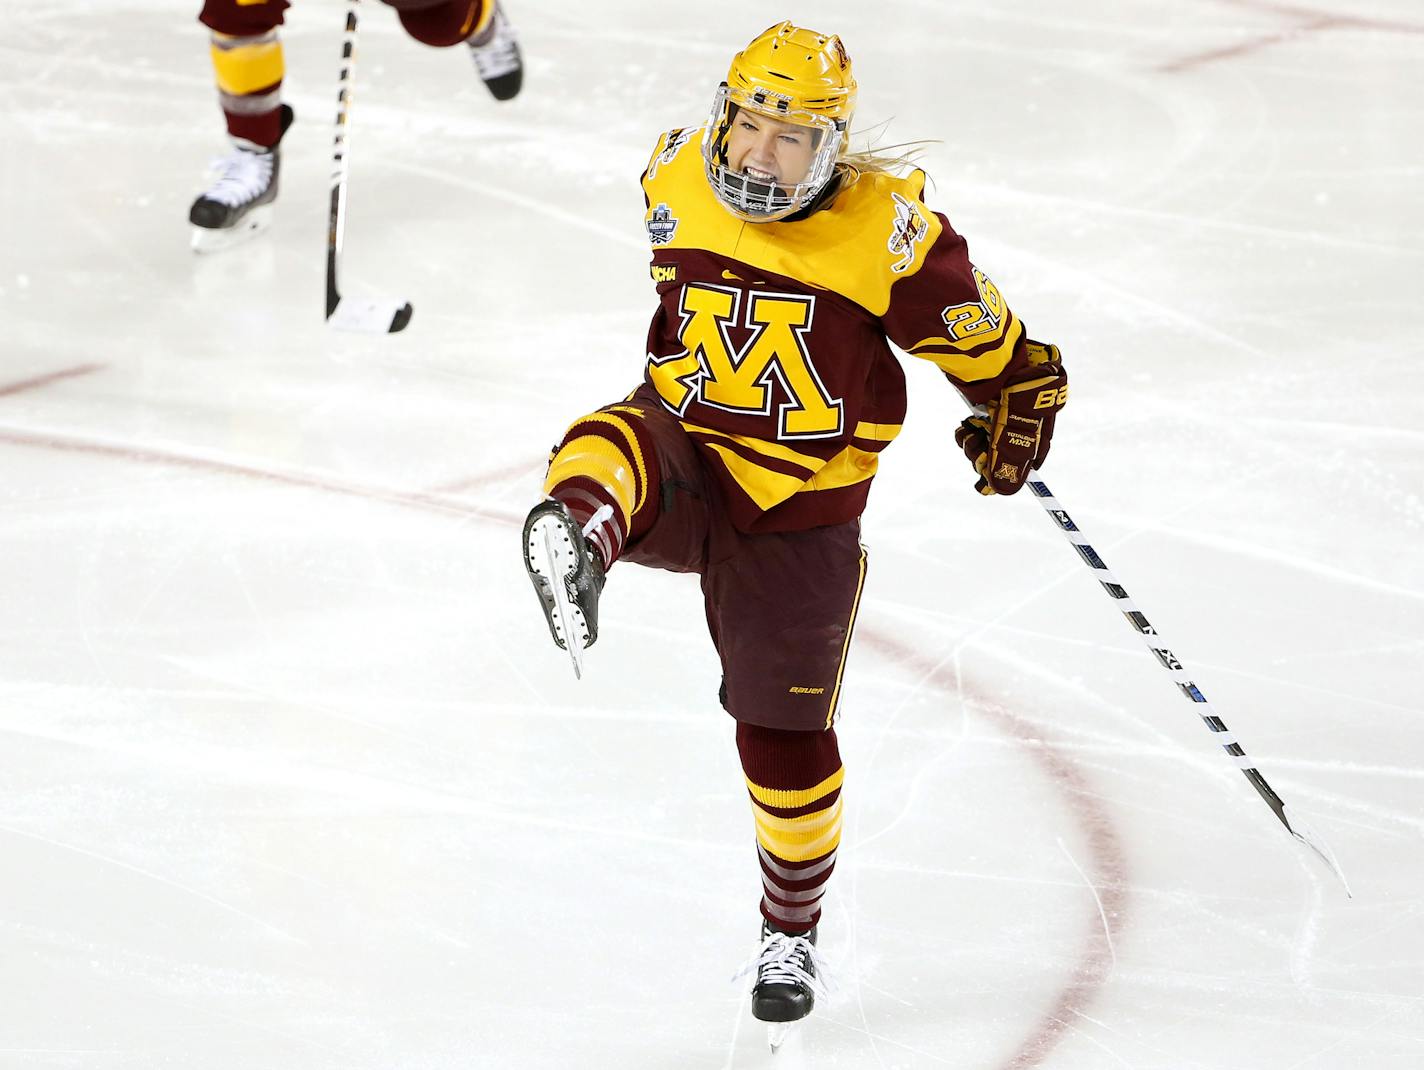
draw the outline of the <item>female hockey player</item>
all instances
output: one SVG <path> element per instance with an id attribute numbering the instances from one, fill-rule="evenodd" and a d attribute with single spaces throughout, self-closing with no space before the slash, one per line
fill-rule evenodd
<path id="1" fill-rule="evenodd" d="M 195 200 L 189 212 L 194 250 L 215 251 L 264 227 L 278 191 L 281 139 L 293 118 L 292 108 L 280 102 L 284 63 L 278 31 L 290 0 L 206 0 L 198 19 L 211 30 L 211 55 L 232 151 L 218 163 L 214 183 Z M 408 35 L 429 46 L 444 47 L 466 42 L 479 75 L 497 100 L 512 99 L 522 85 L 522 61 L 514 33 L 496 0 L 382 0 L 395 9 Z"/>
<path id="2" fill-rule="evenodd" d="M 650 327 L 643 384 L 626 399 L 575 421 L 551 456 L 543 501 L 530 511 L 522 532 L 525 562 L 556 643 L 576 656 L 597 637 L 597 606 L 607 572 L 617 560 L 701 575 L 708 625 L 723 668 L 720 701 L 732 718 L 755 821 L 762 885 L 762 944 L 753 991 L 753 1015 L 774 1024 L 799 1020 L 812 1010 L 817 927 L 840 836 L 842 767 L 834 727 L 846 658 L 867 567 L 858 522 L 882 451 L 898 434 L 905 410 L 905 379 L 888 343 L 935 363 L 979 412 L 957 428 L 954 439 L 975 467 L 981 494 L 1014 494 L 1048 453 L 1056 413 L 1068 396 L 1057 348 L 1032 341 L 991 280 L 970 262 L 965 241 L 922 202 L 923 172 L 896 178 L 892 161 L 846 151 L 857 87 L 841 40 L 787 23 L 770 28 L 734 57 L 705 125 L 663 134 L 642 177 L 658 305 Z"/>

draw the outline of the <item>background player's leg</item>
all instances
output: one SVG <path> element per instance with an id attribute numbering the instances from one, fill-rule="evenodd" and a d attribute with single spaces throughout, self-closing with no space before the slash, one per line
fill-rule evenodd
<path id="1" fill-rule="evenodd" d="M 522 84 L 522 60 L 513 29 L 496 0 L 384 0 L 391 6 L 397 8 L 402 25 L 415 40 L 436 47 L 447 47 L 464 42 L 468 44 L 479 75 L 496 99 L 507 100 L 518 94 Z"/>
<path id="2" fill-rule="evenodd" d="M 196 199 L 190 210 L 194 249 L 213 250 L 264 227 L 277 194 L 280 165 L 279 142 L 293 114 L 281 101 L 284 60 L 278 32 L 288 0 L 260 0 L 256 3 L 239 3 L 235 0 L 207 0 L 198 19 L 212 31 L 210 48 L 219 98 L 233 148 L 218 164 L 215 182 Z"/>

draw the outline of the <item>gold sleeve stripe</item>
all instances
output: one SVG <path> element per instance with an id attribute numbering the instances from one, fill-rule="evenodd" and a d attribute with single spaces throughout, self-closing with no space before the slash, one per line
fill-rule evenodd
<path id="1" fill-rule="evenodd" d="M 270 41 L 253 44 L 224 47 L 215 42 L 210 49 L 214 69 L 219 89 L 226 93 L 239 96 L 265 89 L 281 81 L 285 72 L 281 41 Z"/>
<path id="2" fill-rule="evenodd" d="M 804 485 L 805 480 L 771 471 L 743 458 L 729 449 L 714 442 L 709 442 L 705 444 L 720 457 L 725 468 L 741 488 L 761 510 L 765 511 L 784 501 Z"/>
<path id="3" fill-rule="evenodd" d="M 838 846 L 841 832 L 842 801 L 840 797 L 827 809 L 800 818 L 788 819 L 775 818 L 753 802 L 758 842 L 775 857 L 788 862 L 802 862 L 825 855 Z"/>
<path id="4" fill-rule="evenodd" d="M 569 442 L 558 451 L 547 473 L 544 488 L 546 495 L 558 484 L 573 477 L 583 477 L 595 480 L 610 491 L 623 514 L 622 521 L 631 525 L 635 492 L 634 476 L 627 466 L 627 460 L 612 442 L 598 435 L 583 435 Z"/>
<path id="5" fill-rule="evenodd" d="M 891 441 L 899 435 L 902 429 L 902 425 L 896 424 L 879 424 L 862 421 L 856 424 L 853 437 L 885 442 Z"/>
<path id="6" fill-rule="evenodd" d="M 592 414 L 584 418 L 583 423 L 594 422 L 607 424 L 618 430 L 625 440 L 637 471 L 638 479 L 638 495 L 629 518 L 643 508 L 647 493 L 647 469 L 637 437 L 629 424 L 619 417 L 600 412 Z"/>
<path id="7" fill-rule="evenodd" d="M 747 777 L 746 781 L 748 789 L 754 799 L 763 804 L 780 808 L 794 808 L 807 805 L 841 787 L 844 779 L 844 766 L 812 788 L 799 790 L 771 789 L 756 784 Z"/>
<path id="8" fill-rule="evenodd" d="M 973 356 L 948 348 L 942 350 L 930 350 L 921 343 L 911 351 L 916 355 L 930 360 L 960 382 L 975 382 L 993 378 L 1001 373 L 1011 360 L 1018 342 L 1023 334 L 1023 327 L 1016 318 L 1003 341 L 996 347 Z"/>
<path id="9" fill-rule="evenodd" d="M 825 463 L 823 459 L 796 451 L 775 442 L 728 433 L 683 421 L 682 426 L 690 433 L 720 437 L 736 442 L 740 445 L 767 456 L 801 466 L 806 469 L 808 475 L 816 471 Z"/>
<path id="10" fill-rule="evenodd" d="M 954 350 L 956 346 L 945 336 L 932 336 L 923 339 L 909 347 L 909 352 L 916 353 L 927 348 L 940 348 Z"/>
<path id="11" fill-rule="evenodd" d="M 830 727 L 834 720 L 850 643 L 852 638 L 865 581 L 867 560 L 867 552 L 862 545 L 859 565 L 860 569 L 857 589 L 851 612 L 836 679 L 830 702 L 826 723 L 826 727 Z"/>

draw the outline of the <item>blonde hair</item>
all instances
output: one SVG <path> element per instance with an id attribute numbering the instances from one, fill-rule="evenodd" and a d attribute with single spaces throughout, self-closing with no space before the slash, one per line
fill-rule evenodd
<path id="1" fill-rule="evenodd" d="M 931 140 L 918 140 L 883 146 L 876 145 L 873 140 L 864 149 L 854 152 L 844 151 L 836 163 L 836 171 L 842 175 L 842 188 L 848 188 L 866 174 L 885 174 L 899 176 L 917 165 L 919 159 L 929 146 L 938 142 Z"/>
<path id="2" fill-rule="evenodd" d="M 842 154 L 838 161 L 838 165 L 859 173 L 881 173 L 898 175 L 916 165 L 919 158 L 931 142 L 917 141 L 888 146 L 882 149 L 868 148 L 858 152 L 849 152 Z"/>

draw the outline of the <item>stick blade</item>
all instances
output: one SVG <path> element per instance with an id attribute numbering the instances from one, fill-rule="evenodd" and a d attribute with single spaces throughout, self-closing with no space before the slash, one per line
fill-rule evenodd
<path id="1" fill-rule="evenodd" d="M 1333 851 L 1323 837 L 1296 811 L 1283 806 L 1282 815 L 1293 837 L 1306 846 L 1344 886 L 1347 897 L 1354 898 L 1348 881 Z"/>
<path id="2" fill-rule="evenodd" d="M 408 302 L 398 302 L 386 300 L 363 300 L 343 297 L 338 299 L 335 307 L 327 316 L 328 323 L 337 329 L 363 333 L 395 333 L 404 329 L 409 323 L 413 315 L 413 306 Z"/>

